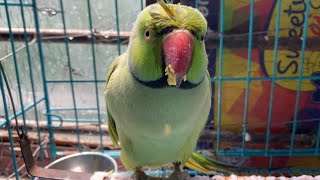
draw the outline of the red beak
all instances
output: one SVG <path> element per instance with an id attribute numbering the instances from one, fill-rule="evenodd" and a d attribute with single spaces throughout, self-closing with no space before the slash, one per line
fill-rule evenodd
<path id="1" fill-rule="evenodd" d="M 193 44 L 194 40 L 192 35 L 189 31 L 185 30 L 181 30 L 177 29 L 178 30 L 174 30 L 167 35 L 164 39 L 163 44 L 163 48 L 164 56 L 167 68 L 169 65 L 170 72 L 173 76 L 175 79 L 175 84 L 178 88 L 183 80 L 186 80 L 186 75 L 191 63 L 191 61 L 193 50 Z"/>

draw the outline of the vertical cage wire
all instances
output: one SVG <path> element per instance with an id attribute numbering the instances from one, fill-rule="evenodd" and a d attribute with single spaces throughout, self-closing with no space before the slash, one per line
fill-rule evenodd
<path id="1" fill-rule="evenodd" d="M 92 17 L 90 0 L 87 0 L 88 13 L 89 23 L 89 27 L 91 32 L 90 41 L 91 46 L 91 50 L 93 61 L 94 74 L 95 86 L 95 92 L 97 111 L 97 116 L 99 124 L 100 146 L 100 150 L 103 151 L 103 147 L 102 143 L 103 139 L 102 136 L 101 121 L 100 110 L 100 106 L 98 94 L 99 94 L 97 79 L 97 73 L 96 60 L 95 49 L 93 32 Z"/>
<path id="2" fill-rule="evenodd" d="M 44 60 L 44 56 L 42 46 L 41 38 L 40 27 L 37 9 L 37 2 L 36 0 L 32 0 L 33 8 L 33 14 L 35 22 L 35 28 L 37 33 L 36 36 L 37 40 L 37 44 L 41 69 L 41 73 L 43 89 L 44 93 L 46 113 L 47 117 L 47 124 L 49 133 L 50 153 L 50 157 L 51 161 L 55 160 L 56 158 L 56 147 L 54 141 L 54 130 L 52 124 L 52 120 L 50 106 L 48 89 L 46 81 L 46 74 Z"/>
<path id="3" fill-rule="evenodd" d="M 18 89 L 19 99 L 21 110 L 23 121 L 24 129 L 26 132 L 27 133 L 26 123 L 26 119 L 25 116 L 23 100 L 21 90 L 21 84 L 19 72 L 19 66 L 18 68 L 16 53 L 11 54 L 13 55 L 14 66 L 16 79 L 17 81 L 17 85 Z M 5 5 L 5 11 L 7 19 L 7 23 L 9 30 L 10 41 L 12 52 L 14 52 L 16 48 L 15 47 L 15 43 L 12 31 L 11 24 L 10 16 L 8 7 L 7 0 L 4 1 Z"/>
<path id="4" fill-rule="evenodd" d="M 72 68 L 70 55 L 69 48 L 68 39 L 66 31 L 66 24 L 64 12 L 65 12 L 62 0 L 60 0 L 60 5 L 62 21 L 63 25 L 64 37 L 64 41 L 67 58 L 68 70 L 69 74 L 71 91 L 73 107 L 74 109 L 75 120 L 76 124 L 77 142 L 78 151 L 82 151 L 82 149 L 80 143 L 80 133 L 78 119 L 77 107 L 75 93 L 73 78 L 72 72 Z"/>
<path id="5" fill-rule="evenodd" d="M 116 28 L 118 37 L 117 39 L 118 55 L 121 55 L 121 47 L 120 42 L 120 38 L 119 34 L 120 35 L 119 20 L 118 5 L 118 0 L 116 0 L 114 1 L 115 5 L 115 9 L 116 21 Z"/>
<path id="6" fill-rule="evenodd" d="M 25 124 L 26 124 L 25 120 L 24 107 L 22 97 L 20 79 L 19 75 L 19 71 L 17 63 L 17 58 L 15 53 L 15 47 L 13 35 L 11 29 L 11 21 L 10 19 L 8 5 L 7 0 L 4 0 L 4 3 L 5 11 L 7 19 L 7 23 L 9 30 L 10 41 L 11 47 L 13 54 L 13 58 L 14 62 L 15 72 L 18 88 L 19 97 L 20 101 L 21 112 L 23 117 L 23 122 L 25 128 Z M 6 101 L 6 99 L 3 82 L 2 79 L 2 75 L 1 73 L 0 80 L 0 85 L 2 94 L 2 98 L 4 107 L 5 115 L 5 122 L 7 125 L 8 136 L 10 140 L 10 146 L 13 164 L 13 167 L 16 179 L 19 179 L 19 176 L 17 168 L 17 161 L 14 150 L 14 146 L 13 142 L 12 131 L 10 126 L 10 122 L 8 108 Z M 27 134 L 27 132 L 26 128 L 23 129 L 25 130 Z"/>
<path id="7" fill-rule="evenodd" d="M 245 105 L 244 110 L 243 123 L 242 142 L 242 154 L 240 155 L 244 156 L 245 151 L 246 147 L 246 143 L 247 126 L 247 118 L 249 99 L 250 87 L 251 77 L 250 79 L 251 67 L 252 46 L 253 28 L 254 9 L 254 0 L 250 0 L 250 13 L 249 32 L 248 39 L 249 37 L 248 46 L 248 56 L 247 69 L 246 86 Z"/>
<path id="8" fill-rule="evenodd" d="M 22 20 L 23 28 L 24 32 L 23 33 L 23 35 L 26 49 L 28 65 L 29 69 L 29 74 L 31 87 L 33 103 L 34 104 L 35 118 L 37 133 L 38 138 L 38 142 L 40 149 L 40 155 L 41 165 L 44 166 L 44 158 L 43 147 L 41 141 L 41 134 L 39 126 L 38 107 L 37 109 L 35 91 L 34 80 L 32 72 L 33 72 L 33 68 L 31 62 L 30 52 L 29 45 L 26 28 L 26 24 L 23 5 L 22 0 L 19 0 L 20 4 L 20 11 Z"/>
<path id="9" fill-rule="evenodd" d="M 4 109 L 5 115 L 5 122 L 8 126 L 8 131 L 7 129 L 9 139 L 10 139 L 9 143 L 10 143 L 11 154 L 11 158 L 13 162 L 13 166 L 16 179 L 19 179 L 19 175 L 17 169 L 17 162 L 15 153 L 14 148 L 12 133 L 12 130 L 10 126 L 9 127 L 10 120 L 8 119 L 9 115 L 8 108 L 6 100 L 6 98 L 4 86 L 2 73 L 0 73 L 0 85 L 1 91 L 3 102 Z"/>
<path id="10" fill-rule="evenodd" d="M 266 141 L 265 148 L 265 153 L 266 157 L 268 155 L 269 143 L 270 136 L 270 132 L 272 117 L 273 110 L 274 96 L 275 83 L 276 69 L 276 65 L 278 53 L 278 42 L 279 36 L 280 18 L 281 8 L 282 0 L 277 0 L 277 4 L 278 8 L 277 7 L 276 26 L 276 30 L 274 46 L 274 50 L 273 63 L 272 71 L 271 90 L 269 104 L 269 109 L 267 127 Z M 273 159 L 271 155 L 269 165 L 270 169 L 272 166 L 272 161 Z"/>
<path id="11" fill-rule="evenodd" d="M 298 117 L 298 113 L 300 101 L 301 88 L 302 82 L 303 71 L 305 56 L 306 42 L 308 27 L 308 18 L 306 18 L 305 22 L 304 23 L 303 34 L 301 54 L 301 61 L 299 71 L 298 86 L 296 100 L 295 107 L 295 111 L 294 115 L 292 132 L 290 146 L 290 155 L 293 155 L 294 149 L 294 139 L 296 131 L 296 122 Z M 310 4 L 311 0 L 307 0 L 306 14 L 305 18 L 309 16 L 310 6 Z"/>
<path id="12" fill-rule="evenodd" d="M 319 122 L 317 133 L 317 138 L 316 143 L 315 150 L 314 154 L 316 155 L 319 154 L 319 150 L 320 140 L 320 124 Z"/>
<path id="13" fill-rule="evenodd" d="M 220 37 L 219 44 L 219 66 L 218 73 L 219 71 L 218 80 L 218 101 L 217 116 L 218 120 L 217 127 L 217 136 L 216 151 L 219 156 L 220 153 L 220 145 L 221 141 L 220 137 L 221 131 L 220 132 L 221 122 L 221 114 L 222 90 L 222 70 L 223 50 L 223 46 L 224 20 L 224 12 L 225 4 L 224 0 L 221 0 L 220 5 L 220 22 L 219 33 Z"/>

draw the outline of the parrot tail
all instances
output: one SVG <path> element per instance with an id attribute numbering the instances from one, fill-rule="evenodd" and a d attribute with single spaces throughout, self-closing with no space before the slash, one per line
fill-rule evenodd
<path id="1" fill-rule="evenodd" d="M 195 152 L 194 151 L 192 155 L 189 159 L 185 164 L 186 167 L 192 170 L 194 170 L 207 175 L 220 175 L 229 176 L 232 174 L 240 174 L 244 172 L 244 170 L 255 170 L 255 168 L 245 168 L 242 166 L 246 163 L 245 162 L 241 165 L 239 166 L 235 166 L 228 164 L 227 164 L 211 159 L 200 154 Z M 282 168 L 269 168 L 268 170 L 275 172 L 276 172 Z M 285 168 L 295 168 L 295 166 L 289 166 Z"/>
<path id="2" fill-rule="evenodd" d="M 230 175 L 233 173 L 239 172 L 239 171 L 241 167 L 235 166 L 230 165 L 222 163 L 206 157 L 198 153 L 194 152 L 193 153 L 190 159 L 185 163 L 185 165 L 186 167 L 193 170 L 197 171 L 204 174 L 213 175 L 221 174 L 226 175 Z"/>

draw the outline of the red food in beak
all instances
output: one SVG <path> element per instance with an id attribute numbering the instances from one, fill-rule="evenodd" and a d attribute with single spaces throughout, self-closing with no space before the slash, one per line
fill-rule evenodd
<path id="1" fill-rule="evenodd" d="M 182 81 L 185 77 L 190 66 L 193 50 L 193 41 L 194 41 L 193 37 L 189 31 L 185 30 L 174 30 L 174 31 L 168 34 L 165 38 L 163 43 L 163 47 L 164 57 L 166 62 L 166 66 L 171 65 L 172 70 L 176 80 L 176 86 L 179 87 Z"/>

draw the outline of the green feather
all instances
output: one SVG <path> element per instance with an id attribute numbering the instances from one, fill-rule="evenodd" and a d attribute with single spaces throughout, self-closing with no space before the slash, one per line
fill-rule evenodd
<path id="1" fill-rule="evenodd" d="M 158 2 L 165 11 L 169 16 L 171 19 L 175 20 L 176 15 L 174 11 L 170 8 L 170 6 L 166 4 L 163 0 L 158 0 Z"/>
<path id="2" fill-rule="evenodd" d="M 195 161 L 204 168 L 208 170 L 210 172 L 215 172 L 212 174 L 217 174 L 216 170 L 217 171 L 218 170 L 224 173 L 225 174 L 230 175 L 238 170 L 240 167 L 230 165 L 210 159 L 195 152 L 192 155 L 191 159 L 192 159 Z"/>
<path id="3" fill-rule="evenodd" d="M 116 129 L 116 125 L 114 120 L 111 114 L 108 109 L 108 104 L 106 104 L 107 108 L 108 126 L 109 134 L 114 145 L 117 147 L 119 146 L 119 139 L 118 134 Z M 112 74 L 116 68 L 119 60 L 121 57 L 121 56 L 117 58 L 116 58 L 111 65 L 109 69 L 109 71 L 106 80 L 106 86 Z"/>
<path id="4" fill-rule="evenodd" d="M 163 10 L 164 11 L 160 11 L 156 8 L 155 11 L 150 11 L 149 13 L 151 17 L 151 18 L 146 24 L 147 27 L 151 29 L 157 33 L 159 33 L 164 29 L 170 27 L 174 27 L 179 28 L 186 29 L 192 32 L 200 34 L 204 34 L 206 30 L 206 22 L 205 18 L 201 15 L 202 16 L 198 16 L 201 14 L 198 10 L 185 6 L 178 4 L 177 5 L 167 4 L 162 0 L 158 0 L 158 3 Z"/>

